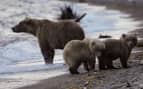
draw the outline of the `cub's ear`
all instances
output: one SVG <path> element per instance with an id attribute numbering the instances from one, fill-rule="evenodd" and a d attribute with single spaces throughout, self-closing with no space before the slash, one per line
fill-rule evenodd
<path id="1" fill-rule="evenodd" d="M 122 38 L 125 38 L 126 36 L 126 34 L 122 34 Z"/>

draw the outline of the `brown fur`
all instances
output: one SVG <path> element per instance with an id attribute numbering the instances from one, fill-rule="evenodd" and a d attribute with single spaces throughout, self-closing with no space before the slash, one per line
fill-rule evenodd
<path id="1" fill-rule="evenodd" d="M 83 30 L 76 22 L 68 20 L 58 22 L 54 22 L 47 20 L 28 19 L 24 19 L 26 20 L 21 21 L 19 24 L 12 28 L 13 31 L 16 32 L 24 32 L 32 34 L 38 37 L 40 47 L 46 63 L 53 63 L 54 51 L 54 49 L 63 49 L 66 43 L 71 40 L 77 39 L 82 40 L 84 38 L 84 34 Z"/>
<path id="2" fill-rule="evenodd" d="M 102 55 L 98 57 L 99 61 L 99 68 L 102 69 L 114 69 L 115 67 L 113 65 L 112 61 L 118 58 L 120 58 L 121 63 L 123 67 L 123 68 L 127 68 L 128 67 L 127 64 L 128 58 L 130 55 L 132 48 L 135 47 L 136 43 L 137 45 L 137 37 L 134 35 L 127 35 L 123 34 L 121 38 L 122 39 L 109 39 L 105 40 L 105 44 L 106 48 L 102 53 Z"/>
<path id="3" fill-rule="evenodd" d="M 82 40 L 73 40 L 67 43 L 64 49 L 64 55 L 63 53 L 64 59 L 66 63 L 69 67 L 69 70 L 71 74 L 78 74 L 79 72 L 77 70 L 79 66 L 83 63 L 84 65 L 85 70 L 90 71 L 90 70 L 94 70 L 95 60 L 95 56 L 99 54 L 97 53 L 100 53 L 101 50 L 105 49 L 105 47 L 104 43 L 98 40 L 89 39 L 86 39 Z"/>

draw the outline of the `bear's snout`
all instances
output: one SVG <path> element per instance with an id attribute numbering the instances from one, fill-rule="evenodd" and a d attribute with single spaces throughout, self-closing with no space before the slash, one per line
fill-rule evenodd
<path id="1" fill-rule="evenodd" d="M 16 28 L 14 27 L 11 28 L 13 32 L 16 32 Z"/>
<path id="2" fill-rule="evenodd" d="M 15 26 L 11 28 L 13 32 L 19 32 L 19 28 L 20 29 L 18 25 Z"/>

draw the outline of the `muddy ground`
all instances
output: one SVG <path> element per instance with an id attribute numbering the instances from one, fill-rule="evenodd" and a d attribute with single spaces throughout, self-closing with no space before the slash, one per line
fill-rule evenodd
<path id="1" fill-rule="evenodd" d="M 133 53 L 131 55 L 129 60 L 129 64 L 130 68 L 126 69 L 110 70 L 102 71 L 98 71 L 94 73 L 90 74 L 86 73 L 83 73 L 79 75 L 73 75 L 75 76 L 68 74 L 64 75 L 53 78 L 47 79 L 48 80 L 43 80 L 37 84 L 20 88 L 18 89 L 143 89 L 143 55 L 142 48 L 135 48 Z M 94 2 L 95 5 L 102 5 L 107 6 L 108 9 L 114 9 L 119 10 L 123 12 L 131 14 L 131 17 L 137 20 L 143 21 L 143 8 L 141 8 L 141 3 L 142 5 L 143 7 L 143 3 L 142 0 L 135 0 L 138 2 L 134 3 L 134 2 L 132 3 L 128 2 L 125 0 L 125 4 L 123 4 L 123 0 L 119 0 L 117 1 L 121 1 L 120 3 L 118 2 L 117 4 L 116 0 L 109 0 L 110 3 L 107 3 L 107 0 L 101 0 L 98 2 L 94 0 L 88 0 L 89 4 L 90 2 Z M 142 38 L 143 36 L 143 32 L 142 28 L 140 29 L 135 29 L 133 32 L 137 33 L 140 38 Z M 120 63 L 117 61 L 115 62 L 116 66 L 120 66 Z M 131 1 L 136 1 L 134 0 L 133 0 Z M 111 1 L 113 2 L 111 3 L 110 1 Z M 140 3 L 138 3 L 139 1 Z M 140 26 L 142 26 L 141 24 Z"/>

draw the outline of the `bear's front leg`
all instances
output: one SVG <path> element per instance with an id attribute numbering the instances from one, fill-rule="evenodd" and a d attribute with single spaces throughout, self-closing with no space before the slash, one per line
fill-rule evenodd
<path id="1" fill-rule="evenodd" d="M 101 70 L 105 70 L 106 69 L 105 66 L 105 59 L 102 57 L 98 57 L 99 65 L 99 69 Z"/>
<path id="2" fill-rule="evenodd" d="M 54 54 L 54 52 L 55 54 L 54 49 L 49 49 L 51 50 L 46 51 L 48 50 L 44 50 L 42 51 L 44 58 L 46 64 L 53 64 Z"/>
<path id="3" fill-rule="evenodd" d="M 109 69 L 119 69 L 113 66 L 113 62 L 112 59 L 108 58 L 106 58 L 106 62 L 105 62 L 108 70 Z"/>
<path id="4" fill-rule="evenodd" d="M 123 68 L 128 68 L 127 62 L 128 58 L 129 57 L 124 57 L 124 56 L 120 58 L 121 63 Z"/>
<path id="5" fill-rule="evenodd" d="M 87 61 L 84 61 L 84 69 L 89 72 L 88 64 Z"/>
<path id="6" fill-rule="evenodd" d="M 90 58 L 92 59 L 89 59 L 87 63 L 88 63 L 89 71 L 94 72 L 95 70 L 95 58 Z"/>
<path id="7" fill-rule="evenodd" d="M 42 54 L 44 58 L 45 63 L 48 64 L 53 64 L 53 60 L 55 52 L 54 49 L 49 46 L 49 44 L 42 40 L 39 40 L 39 44 L 41 49 Z"/>

